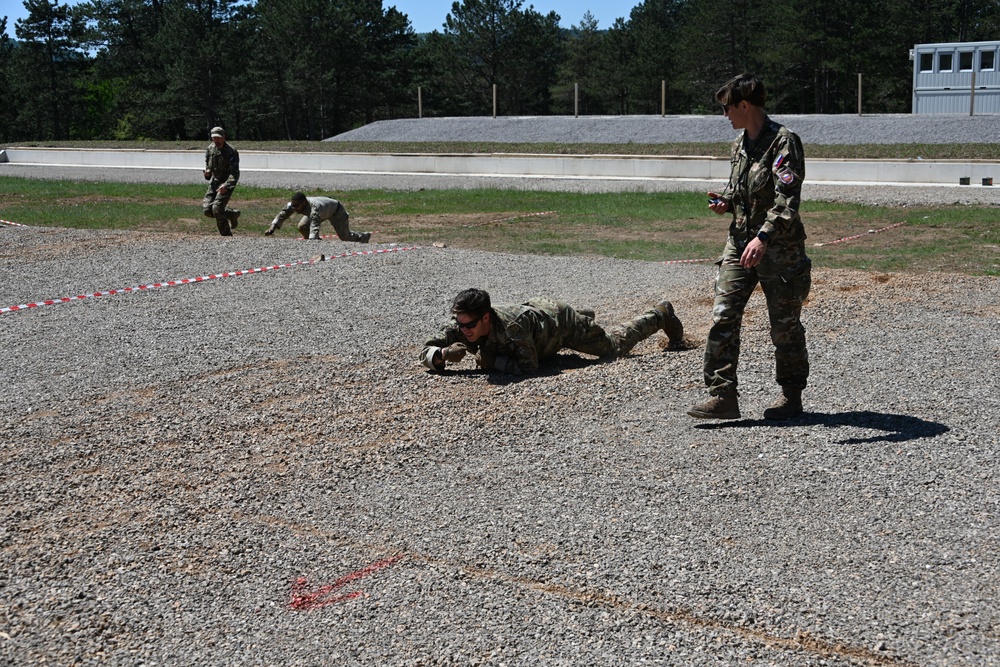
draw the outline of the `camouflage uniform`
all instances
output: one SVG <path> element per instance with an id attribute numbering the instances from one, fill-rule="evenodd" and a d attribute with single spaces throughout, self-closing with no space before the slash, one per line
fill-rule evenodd
<path id="1" fill-rule="evenodd" d="M 756 141 L 751 145 L 744 131 L 732 146 L 732 172 L 723 196 L 734 215 L 716 280 L 713 320 L 706 345 L 704 375 L 710 394 L 719 396 L 736 391 L 742 317 L 748 300 L 759 281 L 766 299 L 776 362 L 776 380 L 783 389 L 799 391 L 806 386 L 809 368 L 804 329 L 800 320 L 801 310 L 811 286 L 811 262 L 805 253 L 804 242 L 806 235 L 798 212 L 805 170 L 802 146 L 797 135 L 765 117 L 765 124 Z M 742 268 L 739 259 L 746 246 L 761 231 L 769 237 L 761 263 L 752 269 Z"/>
<path id="2" fill-rule="evenodd" d="M 580 313 L 566 303 L 546 298 L 534 298 L 521 305 L 497 305 L 492 308 L 491 328 L 488 336 L 473 343 L 468 342 L 454 318 L 438 335 L 427 341 L 420 355 L 421 363 L 435 371 L 434 357 L 441 349 L 454 343 L 460 343 L 476 356 L 479 367 L 519 375 L 538 371 L 540 359 L 552 357 L 565 348 L 600 357 L 623 357 L 639 342 L 647 338 L 666 325 L 666 311 L 657 307 L 623 324 L 606 331 L 589 316 Z"/>
<path id="3" fill-rule="evenodd" d="M 212 143 L 206 150 L 205 163 L 205 170 L 211 172 L 209 187 L 203 199 L 203 209 L 205 216 L 215 218 L 219 232 L 224 236 L 231 236 L 231 221 L 238 217 L 238 211 L 228 208 L 228 203 L 238 182 L 240 176 L 238 151 L 231 147 L 228 143 L 224 143 L 221 148 Z M 218 195 L 217 190 L 224 182 L 227 187 L 224 194 Z"/>
<path id="4" fill-rule="evenodd" d="M 306 198 L 306 208 L 297 226 L 304 239 L 320 239 L 320 226 L 322 221 L 329 220 L 333 226 L 338 237 L 343 241 L 367 243 L 370 237 L 370 233 L 351 232 L 349 225 L 349 215 L 340 201 L 327 197 L 315 196 Z M 274 229 L 280 229 L 283 222 L 296 212 L 290 200 L 276 216 L 270 225 Z"/>

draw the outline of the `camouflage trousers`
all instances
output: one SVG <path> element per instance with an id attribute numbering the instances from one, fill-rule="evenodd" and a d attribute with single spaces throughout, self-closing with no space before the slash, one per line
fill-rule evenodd
<path id="1" fill-rule="evenodd" d="M 330 221 L 339 239 L 346 242 L 362 242 L 365 236 L 358 232 L 351 232 L 349 224 L 349 215 L 343 205 L 339 204 Z M 306 215 L 301 218 L 297 226 L 300 233 L 305 239 L 318 238 L 322 220 L 316 215 Z"/>
<path id="2" fill-rule="evenodd" d="M 227 188 L 224 194 L 218 194 L 217 189 L 210 185 L 203 199 L 203 212 L 206 217 L 212 217 L 216 220 L 218 230 L 222 236 L 231 236 L 231 231 L 230 222 L 235 216 L 235 210 L 228 208 L 228 203 L 234 190 Z"/>
<path id="3" fill-rule="evenodd" d="M 559 303 L 560 330 L 565 332 L 560 347 L 600 357 L 616 357 L 626 355 L 635 345 L 649 337 L 665 325 L 664 315 L 656 309 L 652 309 L 635 318 L 607 330 L 595 323 L 588 313 L 581 313 L 564 303 Z"/>
<path id="4" fill-rule="evenodd" d="M 704 379 L 711 395 L 721 395 L 736 391 L 743 313 L 752 293 L 759 282 L 766 299 L 772 342 L 775 348 L 776 381 L 783 389 L 800 390 L 805 388 L 809 372 L 809 364 L 805 338 L 805 330 L 800 320 L 802 308 L 811 287 L 811 274 L 807 260 L 803 261 L 802 267 L 793 275 L 758 276 L 756 269 L 746 269 L 740 266 L 738 253 L 730 252 L 730 244 L 720 266 L 716 281 L 712 324 L 707 339 L 704 363 Z"/>

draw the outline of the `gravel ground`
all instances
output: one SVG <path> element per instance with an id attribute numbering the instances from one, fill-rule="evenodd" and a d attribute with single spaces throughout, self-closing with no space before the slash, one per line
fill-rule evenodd
<path id="1" fill-rule="evenodd" d="M 805 316 L 813 368 L 804 417 L 779 426 L 758 418 L 775 393 L 765 308 L 758 292 L 747 311 L 741 380 L 743 421 L 717 423 L 692 421 L 683 411 L 704 396 L 700 368 L 710 311 L 711 267 L 602 259 L 505 255 L 430 247 L 330 261 L 143 292 L 88 299 L 0 315 L 1 359 L 9 384 L 0 402 L 0 664 L 204 665 L 651 664 L 688 665 L 1000 665 L 1000 542 L 999 431 L 1000 283 L 994 278 L 817 270 Z M 222 238 L 0 226 L 0 306 L 281 263 L 361 249 L 357 245 L 244 236 Z M 614 363 L 564 353 L 540 375 L 522 380 L 474 371 L 470 361 L 443 375 L 428 374 L 415 363 L 422 341 L 444 321 L 450 296 L 470 284 L 485 287 L 499 303 L 550 294 L 596 308 L 601 323 L 619 322 L 666 296 L 672 299 L 694 345 L 684 352 L 663 351 L 660 333 Z"/>
<path id="2" fill-rule="evenodd" d="M 541 376 L 520 380 L 472 371 L 471 362 L 446 375 L 427 374 L 415 363 L 420 344 L 444 320 L 449 296 L 469 284 L 485 286 L 501 302 L 547 293 L 596 307 L 600 321 L 614 323 L 669 295 L 696 342 L 708 326 L 710 267 L 610 260 L 502 255 L 427 247 L 130 294 L 100 297 L 0 316 L 8 389 L 1 398 L 0 664 L 401 665 L 432 664 L 973 665 L 1000 664 L 998 434 L 997 376 L 1000 286 L 996 279 L 818 270 L 805 316 L 814 368 L 805 417 L 781 426 L 758 419 L 774 392 L 762 301 L 751 301 L 744 340 L 743 421 L 703 424 L 683 414 L 701 396 L 701 343 L 686 352 L 664 352 L 660 333 L 623 360 L 604 364 L 566 353 Z M 304 259 L 318 248 L 336 254 L 358 246 L 236 236 L 230 240 L 52 229 L 2 228 L 3 305 Z M 289 608 L 297 579 L 327 605 L 308 611 Z"/>

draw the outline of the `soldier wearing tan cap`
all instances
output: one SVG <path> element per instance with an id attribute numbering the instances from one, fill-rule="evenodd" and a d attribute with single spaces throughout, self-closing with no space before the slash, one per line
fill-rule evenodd
<path id="1" fill-rule="evenodd" d="M 206 150 L 204 176 L 210 183 L 203 200 L 203 211 L 205 216 L 215 218 L 219 232 L 222 236 L 232 236 L 232 230 L 237 227 L 240 210 L 228 208 L 228 203 L 240 177 L 238 152 L 226 142 L 226 135 L 223 127 L 214 127 L 211 131 L 211 143 Z"/>

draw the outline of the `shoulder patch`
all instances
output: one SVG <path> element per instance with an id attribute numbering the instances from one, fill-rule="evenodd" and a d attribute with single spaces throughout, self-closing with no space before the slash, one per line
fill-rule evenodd
<path id="1" fill-rule="evenodd" d="M 785 160 L 787 155 L 783 153 L 778 155 L 774 161 L 772 166 L 772 170 L 777 171 L 781 167 Z"/>
<path id="2" fill-rule="evenodd" d="M 792 183 L 796 180 L 796 175 L 792 171 L 788 169 L 783 169 L 777 173 L 778 179 L 783 183 L 787 185 Z"/>

